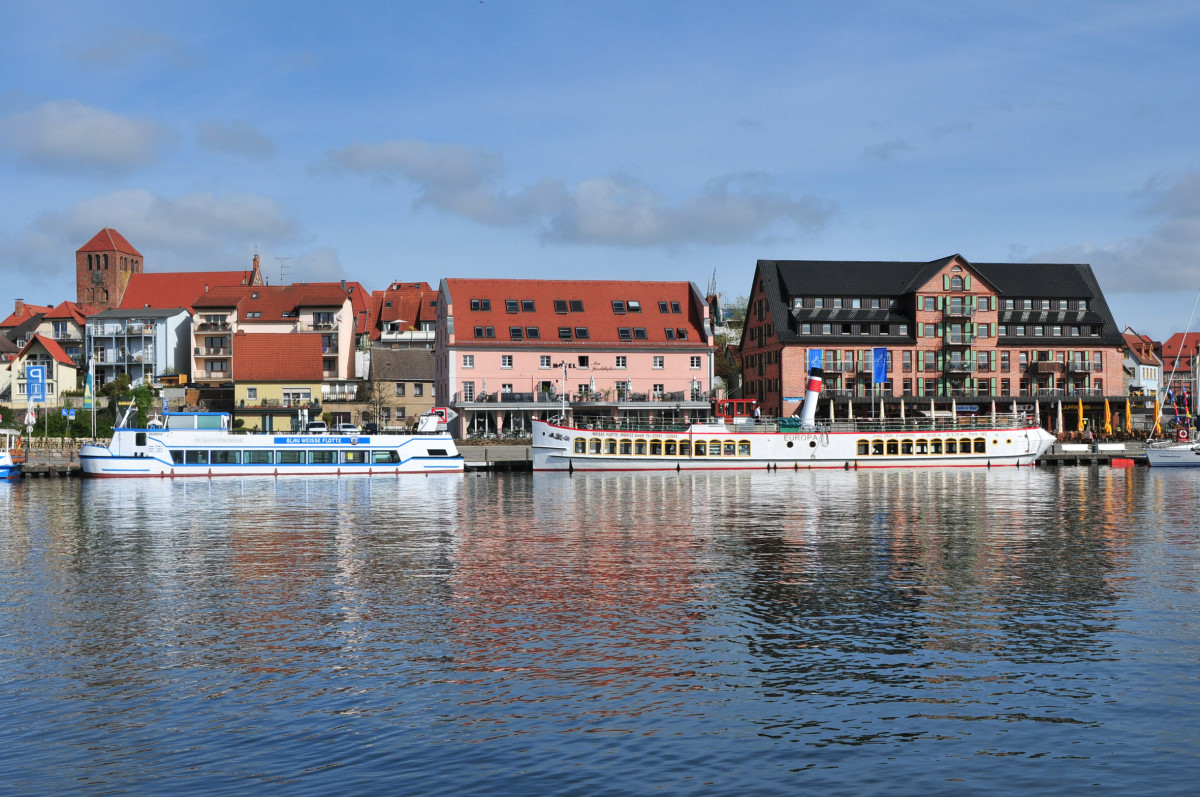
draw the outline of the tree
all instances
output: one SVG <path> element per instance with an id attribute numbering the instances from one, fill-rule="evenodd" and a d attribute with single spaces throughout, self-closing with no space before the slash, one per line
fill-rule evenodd
<path id="1" fill-rule="evenodd" d="M 358 390 L 358 400 L 366 403 L 370 409 L 372 421 L 382 426 L 383 409 L 389 409 L 393 406 L 395 395 L 394 382 L 382 377 L 379 371 L 372 365 L 371 376 L 360 384 Z"/>

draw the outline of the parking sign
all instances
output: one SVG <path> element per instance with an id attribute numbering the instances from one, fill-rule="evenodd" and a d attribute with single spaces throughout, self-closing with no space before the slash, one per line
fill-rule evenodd
<path id="1" fill-rule="evenodd" d="M 26 371 L 27 401 L 45 403 L 46 399 L 45 386 L 46 371 L 45 366 L 38 365 L 36 366 L 27 366 Z"/>

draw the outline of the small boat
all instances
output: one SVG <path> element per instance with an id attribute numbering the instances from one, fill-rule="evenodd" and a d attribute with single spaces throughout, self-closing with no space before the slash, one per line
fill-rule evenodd
<path id="1" fill-rule="evenodd" d="M 24 455 L 20 448 L 21 437 L 19 432 L 6 429 L 0 429 L 0 479 L 16 479 L 22 475 L 22 464 L 24 460 Z"/>
<path id="2" fill-rule="evenodd" d="M 754 418 L 710 419 L 681 424 L 595 423 L 583 427 L 535 419 L 533 423 L 533 470 L 715 470 L 740 469 L 982 467 L 1031 465 L 1051 448 L 1056 439 L 1022 413 L 955 417 L 857 419 L 819 424 L 814 420 L 824 373 L 813 368 L 800 417 L 765 423 Z"/>
<path id="3" fill-rule="evenodd" d="M 145 428 L 126 428 L 130 412 L 116 428 L 108 445 L 84 445 L 80 452 L 81 471 L 88 477 L 167 477 L 360 475 L 373 476 L 418 473 L 462 473 L 465 465 L 451 437 L 445 431 L 444 414 L 435 410 L 419 419 L 417 432 L 410 434 L 284 433 L 236 433 L 231 430 L 230 414 L 215 412 L 176 412 L 151 419 Z"/>
<path id="4" fill-rule="evenodd" d="M 1169 441 L 1148 442 L 1145 449 L 1148 464 L 1153 467 L 1200 467 L 1200 441 L 1191 440 L 1190 431 L 1185 427 L 1181 427 L 1177 434 L 1179 442 L 1173 443 Z"/>

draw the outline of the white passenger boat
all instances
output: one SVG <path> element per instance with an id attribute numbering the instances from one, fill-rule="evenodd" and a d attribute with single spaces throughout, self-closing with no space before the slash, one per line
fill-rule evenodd
<path id="1" fill-rule="evenodd" d="M 1005 414 L 966 417 L 869 420 L 864 419 L 818 424 L 814 420 L 822 379 L 821 372 L 813 370 L 801 416 L 772 423 L 704 420 L 680 425 L 606 423 L 580 426 L 533 420 L 533 470 L 702 470 L 787 468 L 982 467 L 1031 465 L 1050 449 L 1056 439 L 1023 415 Z"/>
<path id="2" fill-rule="evenodd" d="M 117 427 L 108 445 L 84 445 L 79 453 L 83 475 L 95 477 L 175 477 L 329 475 L 387 475 L 417 473 L 463 472 L 463 460 L 443 423 L 439 432 L 437 416 L 422 417 L 416 434 L 371 434 L 233 433 L 229 414 L 212 412 L 166 413 L 162 420 L 152 420 L 145 429 Z"/>
<path id="3" fill-rule="evenodd" d="M 20 433 L 6 429 L 0 429 L 0 479 L 15 479 L 21 476 L 23 456 L 19 450 Z"/>

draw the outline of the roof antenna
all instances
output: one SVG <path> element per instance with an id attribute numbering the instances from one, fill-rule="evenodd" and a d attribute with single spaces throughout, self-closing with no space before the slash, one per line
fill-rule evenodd
<path id="1" fill-rule="evenodd" d="M 289 257 L 276 257 L 275 259 L 279 262 L 280 278 L 280 285 L 286 285 L 286 261 L 292 259 Z"/>

